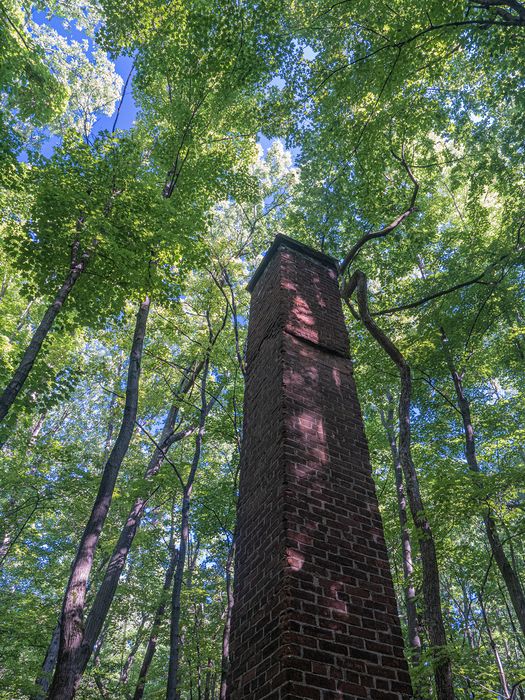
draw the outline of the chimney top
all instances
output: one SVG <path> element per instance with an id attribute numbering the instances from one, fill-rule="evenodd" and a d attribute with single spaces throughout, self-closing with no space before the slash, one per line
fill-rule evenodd
<path id="1" fill-rule="evenodd" d="M 285 247 L 289 249 L 297 251 L 318 261 L 327 266 L 330 266 L 337 270 L 338 266 L 336 259 L 298 241 L 283 234 L 277 234 L 274 240 L 253 275 L 247 286 L 248 291 L 252 292 L 268 264 L 271 259 L 280 247 Z"/>

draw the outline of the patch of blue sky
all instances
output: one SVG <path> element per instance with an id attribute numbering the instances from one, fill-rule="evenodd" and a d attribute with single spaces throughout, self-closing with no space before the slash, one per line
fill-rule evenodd
<path id="1" fill-rule="evenodd" d="M 310 61 L 313 60 L 317 57 L 318 53 L 310 46 L 308 45 L 303 47 L 303 56 L 305 59 Z"/>
<path id="2" fill-rule="evenodd" d="M 116 109 L 114 113 L 109 117 L 104 115 L 97 120 L 94 130 L 97 133 L 103 130 L 112 130 L 114 124 L 117 111 L 118 111 L 118 118 L 116 126 L 119 130 L 127 130 L 131 128 L 135 121 L 137 113 L 137 107 L 134 100 L 131 89 L 131 79 L 128 83 L 127 89 Z M 119 56 L 115 62 L 115 70 L 122 78 L 125 84 L 133 68 L 133 59 L 128 56 Z"/>
<path id="3" fill-rule="evenodd" d="M 90 135 L 94 136 L 103 131 L 112 131 L 115 125 L 115 120 L 118 113 L 116 127 L 120 130 L 127 130 L 133 127 L 137 113 L 137 108 L 131 90 L 131 83 L 128 79 L 133 67 L 133 59 L 129 56 L 119 56 L 114 63 L 116 73 L 121 76 L 124 85 L 128 82 L 127 88 L 121 100 L 117 102 L 114 112 L 110 116 L 103 114 L 99 114 Z M 69 22 L 58 16 L 50 16 L 39 10 L 34 10 L 31 17 L 37 25 L 46 25 L 52 28 L 61 36 L 70 41 L 85 43 L 86 47 L 86 56 L 90 62 L 94 62 L 93 53 L 96 47 L 94 39 L 85 30 L 78 27 L 76 20 Z M 50 157 L 61 141 L 60 136 L 50 133 L 42 143 L 41 152 L 45 157 Z M 23 153 L 19 160 L 27 161 L 27 154 Z"/>
<path id="4" fill-rule="evenodd" d="M 76 20 L 67 23 L 63 18 L 52 15 L 40 10 L 33 9 L 31 16 L 34 22 L 39 25 L 47 25 L 54 29 L 60 35 L 68 39 L 78 41 L 88 41 L 89 51 L 92 55 L 93 47 L 93 40 L 84 30 L 77 27 Z"/>

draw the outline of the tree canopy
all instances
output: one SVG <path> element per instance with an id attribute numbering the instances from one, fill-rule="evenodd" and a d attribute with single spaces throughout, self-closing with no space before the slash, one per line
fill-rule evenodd
<path id="1" fill-rule="evenodd" d="M 276 233 L 284 233 L 337 258 L 356 376 L 414 687 L 422 700 L 525 698 L 525 431 L 525 212 L 524 208 L 525 4 L 517 0 L 367 0 L 284 0 L 68 1 L 19 3 L 0 1 L 0 453 L 0 699 L 121 698 L 223 700 L 228 653 L 249 293 L 245 287 Z"/>

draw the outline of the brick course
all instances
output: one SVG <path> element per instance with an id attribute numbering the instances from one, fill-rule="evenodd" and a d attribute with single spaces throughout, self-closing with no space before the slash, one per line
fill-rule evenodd
<path id="1" fill-rule="evenodd" d="M 228 686 L 228 700 L 337 700 L 341 699 L 408 700 L 411 690 L 390 570 L 350 359 L 335 266 L 332 260 L 279 235 L 254 278 L 248 338 L 245 403 L 231 643 L 231 667 Z"/>

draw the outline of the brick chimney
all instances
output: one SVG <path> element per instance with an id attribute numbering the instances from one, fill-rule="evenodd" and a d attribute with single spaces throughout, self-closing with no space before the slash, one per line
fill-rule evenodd
<path id="1" fill-rule="evenodd" d="M 337 700 L 342 699 L 409 700 L 411 689 L 395 597 L 358 399 L 353 376 L 334 260 L 285 236 L 277 236 L 249 285 L 252 296 L 248 338 L 244 428 L 241 463 L 228 699 L 233 700 Z"/>

